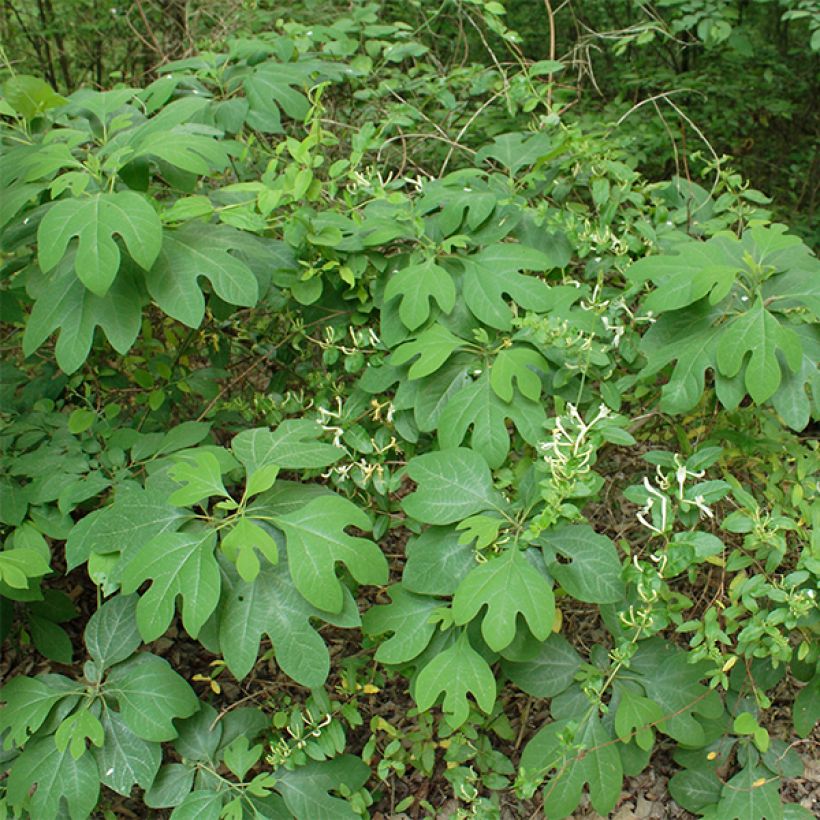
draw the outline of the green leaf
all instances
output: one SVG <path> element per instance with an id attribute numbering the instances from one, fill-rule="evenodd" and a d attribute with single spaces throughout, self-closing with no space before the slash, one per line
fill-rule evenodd
<path id="1" fill-rule="evenodd" d="M 295 66 L 266 61 L 244 80 L 244 89 L 251 108 L 246 121 L 251 128 L 268 133 L 282 133 L 280 107 L 292 118 L 302 120 L 308 112 L 310 105 L 306 97 L 293 86 L 302 85 L 303 80 L 299 69 Z"/>
<path id="2" fill-rule="evenodd" d="M 500 530 L 505 521 L 496 514 L 479 514 L 465 519 L 456 525 L 456 529 L 461 532 L 460 540 L 467 544 L 472 544 L 475 550 L 480 551 L 497 542 Z"/>
<path id="3" fill-rule="evenodd" d="M 540 698 L 554 697 L 569 687 L 581 665 L 581 658 L 564 637 L 553 633 L 545 642 L 541 643 L 535 656 L 523 662 L 504 660 L 502 664 L 505 672 L 512 682 L 529 695 Z"/>
<path id="4" fill-rule="evenodd" d="M 795 731 L 800 737 L 807 738 L 820 719 L 820 675 L 816 674 L 810 682 L 798 692 L 793 705 L 792 718 Z"/>
<path id="5" fill-rule="evenodd" d="M 330 612 L 340 612 L 343 605 L 343 588 L 335 573 L 336 563 L 345 563 L 355 580 L 363 584 L 385 584 L 388 578 L 387 561 L 378 546 L 368 539 L 348 535 L 344 530 L 352 525 L 362 530 L 371 530 L 370 520 L 364 510 L 343 497 L 333 494 L 311 500 L 299 510 L 277 517 L 275 523 L 285 534 L 291 575 L 298 590 L 314 606 Z"/>
<path id="6" fill-rule="evenodd" d="M 400 366 L 418 357 L 408 369 L 408 379 L 418 379 L 435 372 L 443 365 L 453 352 L 467 344 L 464 340 L 456 336 L 440 324 L 435 324 L 417 335 L 415 339 L 399 346 L 390 356 L 389 363 L 394 366 Z"/>
<path id="7" fill-rule="evenodd" d="M 550 154 L 556 147 L 553 138 L 549 133 L 512 133 L 502 134 L 494 138 L 491 144 L 481 149 L 476 156 L 476 160 L 482 162 L 489 158 L 495 159 L 514 176 L 520 169 L 534 164 L 542 157 Z M 549 71 L 556 71 L 563 67 L 561 63 L 554 61 L 544 62 L 538 64 L 541 68 L 539 74 L 543 74 L 550 65 L 555 66 Z"/>
<path id="8" fill-rule="evenodd" d="M 141 635 L 146 642 L 157 639 L 166 631 L 174 616 L 177 595 L 182 597 L 182 622 L 187 632 L 194 638 L 218 604 L 220 591 L 220 575 L 214 552 L 217 534 L 211 529 L 203 529 L 158 535 L 140 547 L 130 552 L 122 572 L 122 590 L 127 594 L 136 591 L 145 581 L 152 580 L 148 590 L 142 594 L 136 610 L 137 622 Z"/>
<path id="9" fill-rule="evenodd" d="M 264 750 L 262 745 L 258 744 L 251 747 L 248 737 L 240 736 L 235 739 L 225 747 L 223 754 L 224 763 L 239 780 L 243 780 L 248 771 L 257 763 Z"/>
<path id="10" fill-rule="evenodd" d="M 68 424 L 68 428 L 71 433 L 77 435 L 89 429 L 97 418 L 97 414 L 93 411 L 88 409 L 81 408 L 73 411 L 69 417 Z"/>
<path id="11" fill-rule="evenodd" d="M 90 618 L 85 628 L 84 639 L 88 652 L 101 668 L 105 669 L 130 657 L 139 647 L 141 640 L 136 622 L 137 596 L 117 595 L 102 604 Z"/>
<path id="12" fill-rule="evenodd" d="M 781 382 L 781 370 L 776 351 L 781 349 L 792 371 L 798 371 L 802 362 L 802 347 L 798 336 L 789 328 L 780 324 L 772 314 L 764 308 L 762 299 L 758 298 L 748 312 L 729 321 L 724 328 L 716 349 L 718 367 L 723 374 L 731 378 L 739 373 L 747 351 L 751 354 L 745 369 L 745 385 L 752 399 L 759 404 L 770 398 L 777 390 Z"/>
<path id="13" fill-rule="evenodd" d="M 446 721 L 453 729 L 460 726 L 468 719 L 470 706 L 466 695 L 471 694 L 480 708 L 488 715 L 492 710 L 496 695 L 496 684 L 494 676 L 486 661 L 471 646 L 466 632 L 462 632 L 461 636 L 447 649 L 436 655 L 419 673 L 415 683 L 414 697 L 420 710 L 425 711 L 432 707 L 440 695 L 444 695 L 442 707 Z"/>
<path id="14" fill-rule="evenodd" d="M 168 499 L 169 503 L 178 506 L 187 506 L 194 505 L 212 496 L 229 497 L 221 478 L 221 468 L 219 462 L 214 454 L 205 450 L 195 450 L 177 458 L 181 459 L 169 469 L 169 474 L 174 481 L 184 486 L 172 493 Z"/>
<path id="15" fill-rule="evenodd" d="M 278 547 L 272 536 L 261 527 L 245 517 L 240 517 L 228 533 L 222 536 L 221 546 L 228 558 L 235 563 L 240 576 L 247 581 L 254 581 L 260 570 L 260 562 L 256 555 L 257 550 L 272 564 L 278 563 Z"/>
<path id="16" fill-rule="evenodd" d="M 277 769 L 275 773 L 276 787 L 294 817 L 315 820 L 359 820 L 360 816 L 347 801 L 332 796 L 327 793 L 338 789 L 343 785 L 352 793 L 363 787 L 370 775 L 370 770 L 360 759 L 350 755 L 342 755 L 326 761 L 312 761 L 291 770 Z"/>
<path id="17" fill-rule="evenodd" d="M 178 763 L 168 763 L 162 765 L 158 772 L 152 785 L 147 791 L 144 798 L 146 805 L 152 808 L 164 808 L 179 805 L 192 789 L 195 771 L 192 767 Z"/>
<path id="18" fill-rule="evenodd" d="M 66 543 L 66 557 L 69 570 L 86 561 L 94 553 L 103 554 L 122 553 L 127 556 L 157 536 L 178 529 L 192 513 L 169 504 L 167 500 L 167 487 L 149 479 L 144 489 L 135 484 L 125 484 L 118 488 L 113 504 L 87 515 L 72 528 Z"/>
<path id="19" fill-rule="evenodd" d="M 114 281 L 120 266 L 120 252 L 113 235 L 120 235 L 134 261 L 145 270 L 150 269 L 159 254 L 163 241 L 161 223 L 157 214 L 145 198 L 134 192 L 126 192 L 96 194 L 88 198 L 66 199 L 58 201 L 47 211 L 38 228 L 38 258 L 41 269 L 46 273 L 56 266 L 66 253 L 70 241 L 75 235 L 78 239 L 77 251 L 74 257 L 74 269 L 79 280 L 96 296 L 104 297 Z"/>
<path id="20" fill-rule="evenodd" d="M 17 74 L 6 80 L 2 88 L 3 96 L 6 100 L 20 116 L 29 121 L 49 110 L 66 104 L 68 100 L 54 91 L 50 85 L 38 77 L 22 74 Z"/>
<path id="21" fill-rule="evenodd" d="M 723 712 L 722 702 L 716 692 L 702 685 L 699 680 L 705 675 L 703 666 L 690 664 L 686 653 L 661 640 L 653 638 L 640 643 L 630 665 L 630 674 L 636 674 L 648 698 L 656 703 L 662 710 L 665 718 L 656 724 L 657 729 L 685 745 L 695 747 L 703 745 L 705 740 L 703 726 L 693 717 L 696 712 L 708 718 L 719 718 Z"/>
<path id="22" fill-rule="evenodd" d="M 574 751 L 563 744 L 562 738 L 569 728 L 569 720 L 561 720 L 544 726 L 526 746 L 521 759 L 521 768 L 532 773 L 556 770 L 556 774 L 550 777 L 543 792 L 545 814 L 551 819 L 560 820 L 571 814 L 580 802 L 584 785 L 588 784 L 591 804 L 597 813 L 607 816 L 612 811 L 620 795 L 623 781 L 623 769 L 619 752 L 597 715 L 593 713 L 576 733 L 573 743 L 580 747 L 580 751 Z"/>
<path id="23" fill-rule="evenodd" d="M 669 791 L 674 800 L 690 812 L 698 812 L 705 807 L 716 805 L 719 801 L 723 784 L 717 775 L 714 766 L 704 763 L 704 765 L 696 768 L 688 768 L 673 775 L 668 784 Z M 702 754 L 706 757 L 705 749 Z"/>
<path id="24" fill-rule="evenodd" d="M 759 727 L 756 718 L 749 712 L 742 712 L 736 716 L 733 722 L 733 733 L 741 735 L 752 735 Z"/>
<path id="25" fill-rule="evenodd" d="M 0 581 L 15 589 L 28 589 L 31 580 L 48 574 L 51 570 L 49 564 L 37 550 L 28 548 L 14 548 L 0 551 Z"/>
<path id="26" fill-rule="evenodd" d="M 540 399 L 542 387 L 541 378 L 536 371 L 549 372 L 549 366 L 546 360 L 538 353 L 530 348 L 524 347 L 513 347 L 501 351 L 494 361 L 490 373 L 490 383 L 496 394 L 505 402 L 512 402 L 514 394 L 513 381 L 517 382 L 518 388 L 522 396 L 536 402 Z"/>
<path id="27" fill-rule="evenodd" d="M 199 701 L 187 682 L 175 672 L 167 661 L 149 653 L 141 653 L 133 658 L 116 666 L 110 671 L 104 686 L 105 694 L 116 699 L 122 719 L 127 727 L 143 740 L 159 742 L 170 740 L 177 736 L 177 730 L 173 723 L 175 719 L 187 717 L 195 713 L 199 707 Z"/>
<path id="28" fill-rule="evenodd" d="M 402 575 L 402 586 L 412 592 L 424 595 L 452 595 L 458 585 L 475 564 L 474 552 L 471 544 L 462 542 L 461 534 L 450 527 L 428 527 L 422 534 L 409 540 L 405 548 L 406 560 Z"/>
<path id="29" fill-rule="evenodd" d="M 441 448 L 445 450 L 460 446 L 471 427 L 470 442 L 472 449 L 480 453 L 492 468 L 501 466 L 509 453 L 510 445 L 510 435 L 507 428 L 507 419 L 511 419 L 524 440 L 534 445 L 543 435 L 543 428 L 546 421 L 545 411 L 541 403 L 518 396 L 508 403 L 499 398 L 491 383 L 491 376 L 485 372 L 479 379 L 458 391 L 448 402 L 438 419 L 438 437 Z"/>
<path id="30" fill-rule="evenodd" d="M 271 641 L 277 662 L 285 674 L 304 686 L 313 688 L 322 686 L 327 677 L 330 666 L 329 654 L 323 640 L 311 623 L 311 619 L 320 619 L 341 627 L 356 627 L 359 623 L 358 611 L 349 591 L 343 589 L 343 604 L 339 613 L 334 615 L 316 608 L 307 602 L 296 590 L 284 558 L 275 566 L 265 565 L 252 583 L 245 582 L 230 572 L 226 576 L 219 612 L 219 642 L 226 664 L 238 681 L 249 675 L 257 659 L 261 639 L 265 633 Z"/>
<path id="31" fill-rule="evenodd" d="M 563 525 L 545 532 L 540 539 L 549 571 L 560 585 L 573 597 L 579 600 L 599 604 L 620 602 L 625 594 L 621 574 L 621 567 L 616 548 L 609 538 L 596 533 L 589 525 Z M 556 552 L 570 561 L 566 564 L 556 560 Z"/>
<path id="32" fill-rule="evenodd" d="M 469 257 L 461 260 L 465 270 L 463 294 L 466 303 L 474 316 L 484 323 L 499 330 L 509 330 L 512 326 L 513 315 L 504 298 L 505 294 L 510 296 L 518 306 L 543 313 L 551 307 L 552 299 L 549 286 L 540 279 L 518 273 L 522 270 L 545 271 L 551 268 L 550 258 L 538 251 L 525 245 L 503 243 L 492 245 Z"/>
<path id="33" fill-rule="evenodd" d="M 716 237 L 706 242 L 692 240 L 678 247 L 678 254 L 646 257 L 634 263 L 627 271 L 628 278 L 634 282 L 653 281 L 658 288 L 644 300 L 643 308 L 657 314 L 682 308 L 694 303 L 713 291 L 722 299 L 734 282 L 735 276 L 743 267 L 742 262 L 734 257 L 730 241 L 725 237 Z M 717 303 L 718 299 L 712 298 L 711 303 Z"/>
<path id="34" fill-rule="evenodd" d="M 431 616 L 442 603 L 438 599 L 414 594 L 406 590 L 402 584 L 395 584 L 388 589 L 392 603 L 371 607 L 362 618 L 363 631 L 374 636 L 392 632 L 392 637 L 379 643 L 375 656 L 376 661 L 387 664 L 398 664 L 411 660 L 419 655 L 427 646 L 436 630 L 436 625 L 430 621 Z"/>
<path id="35" fill-rule="evenodd" d="M 642 749 L 647 751 L 651 749 L 654 743 L 654 733 L 650 725 L 660 720 L 665 716 L 659 705 L 653 701 L 634 693 L 631 689 L 624 686 L 619 688 L 620 697 L 615 717 L 615 730 L 618 736 L 624 743 L 628 743 L 634 735 L 636 744 Z"/>
<path id="36" fill-rule="evenodd" d="M 81 708 L 62 721 L 54 736 L 55 743 L 58 751 L 63 752 L 68 748 L 72 757 L 76 760 L 86 753 L 86 738 L 94 745 L 98 747 L 102 746 L 104 739 L 104 733 L 102 725 L 97 717 L 92 714 L 87 708 Z"/>
<path id="37" fill-rule="evenodd" d="M 111 344 L 118 353 L 125 354 L 131 347 L 139 334 L 142 304 L 146 301 L 137 282 L 135 267 L 128 261 L 124 260 L 116 279 L 104 296 L 98 296 L 88 290 L 76 276 L 72 268 L 74 253 L 71 249 L 52 275 L 31 271 L 26 286 L 35 303 L 25 328 L 22 347 L 25 355 L 29 356 L 55 331 L 60 330 L 55 349 L 56 362 L 65 373 L 73 373 L 84 363 L 90 352 L 96 327 L 100 327 Z"/>
<path id="38" fill-rule="evenodd" d="M 500 651 L 512 642 L 516 634 L 516 620 L 519 613 L 523 616 L 535 638 L 545 640 L 550 635 L 555 613 L 555 603 L 552 589 L 543 575 L 531 565 L 518 548 L 514 546 L 501 555 L 473 568 L 457 589 L 452 603 L 454 622 L 459 625 L 468 624 L 486 605 L 487 611 L 482 622 L 482 634 L 491 650 Z"/>
<path id="39" fill-rule="evenodd" d="M 317 440 L 325 433 L 320 424 L 308 419 L 290 419 L 284 421 L 274 430 L 263 428 L 256 428 L 244 431 L 235 436 L 231 444 L 231 449 L 250 475 L 263 466 L 274 464 L 284 470 L 311 469 L 323 468 L 338 461 L 344 454 L 343 449 Z"/>
<path id="40" fill-rule="evenodd" d="M 706 369 L 717 369 L 715 350 L 723 327 L 718 323 L 723 314 L 722 309 L 710 307 L 705 301 L 686 309 L 661 316 L 641 339 L 641 349 L 647 357 L 647 365 L 641 373 L 641 378 L 648 378 L 673 361 L 677 361 L 666 384 L 662 390 L 661 410 L 674 414 L 685 413 L 697 404 L 704 391 Z"/>
<path id="41" fill-rule="evenodd" d="M 205 789 L 196 789 L 188 794 L 181 803 L 174 808 L 170 816 L 170 820 L 217 820 L 221 817 L 224 798 L 224 792 Z"/>
<path id="42" fill-rule="evenodd" d="M 723 820 L 782 820 L 784 814 L 780 791 L 780 778 L 772 777 L 764 767 L 749 765 L 744 768 L 724 785 L 720 801 L 716 810 L 717 815 Z"/>
<path id="43" fill-rule="evenodd" d="M 504 499 L 494 487 L 490 470 L 482 456 L 466 448 L 454 448 L 415 456 L 407 465 L 407 474 L 417 485 L 416 491 L 404 498 L 402 505 L 405 512 L 416 520 L 432 524 L 447 524 L 457 522 L 473 514 L 489 510 L 503 511 L 506 506 Z"/>
<path id="44" fill-rule="evenodd" d="M 28 816 L 34 818 L 55 818 L 60 816 L 60 802 L 65 799 L 71 820 L 83 820 L 91 815 L 97 803 L 99 794 L 99 778 L 96 764 L 91 755 L 84 755 L 77 759 L 73 758 L 67 749 L 59 752 L 52 736 L 29 742 L 20 756 L 14 760 L 8 780 L 7 795 L 10 805 L 19 809 L 27 809 Z"/>
<path id="45" fill-rule="evenodd" d="M 161 252 L 146 278 L 148 290 L 158 305 L 165 313 L 191 327 L 199 327 L 204 316 L 205 300 L 197 280 L 202 276 L 209 280 L 217 296 L 229 304 L 250 307 L 257 303 L 259 292 L 257 279 L 248 264 L 234 254 L 242 250 L 245 237 L 244 232 L 225 226 L 210 226 L 194 221 L 175 230 L 165 232 Z"/>
<path id="46" fill-rule="evenodd" d="M 456 290 L 451 275 L 431 258 L 421 263 L 407 266 L 392 276 L 388 282 L 384 295 L 385 301 L 389 301 L 397 296 L 402 296 L 399 308 L 399 316 L 406 327 L 414 331 L 426 322 L 430 314 L 430 299 L 435 300 L 440 308 L 447 315 L 454 309 L 456 298 Z"/>
<path id="47" fill-rule="evenodd" d="M 133 142 L 134 152 L 129 158 L 131 162 L 144 156 L 160 160 L 184 171 L 198 175 L 206 175 L 214 171 L 222 171 L 229 165 L 231 153 L 235 153 L 235 143 L 196 133 L 192 129 L 198 127 L 191 124 L 183 124 L 168 130 L 155 133 L 144 132 Z"/>
<path id="48" fill-rule="evenodd" d="M 8 681 L 0 690 L 0 700 L 6 704 L 0 712 L 0 734 L 7 732 L 4 742 L 4 748 L 9 749 L 14 745 L 23 746 L 31 735 L 35 733 L 45 721 L 52 709 L 58 702 L 72 693 L 72 689 L 58 688 L 51 685 L 48 679 L 21 676 L 17 676 Z M 81 691 L 80 687 L 76 685 L 76 692 Z"/>
<path id="49" fill-rule="evenodd" d="M 94 750 L 101 782 L 121 795 L 130 796 L 133 786 L 137 785 L 146 790 L 152 785 L 159 769 L 162 756 L 159 744 L 144 740 L 132 732 L 125 723 L 120 714 L 110 709 L 105 709 L 101 719 L 104 732 L 104 741 L 100 749 Z"/>

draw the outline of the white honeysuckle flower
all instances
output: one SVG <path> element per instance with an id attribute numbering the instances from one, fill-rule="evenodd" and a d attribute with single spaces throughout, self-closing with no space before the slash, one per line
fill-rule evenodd
<path id="1" fill-rule="evenodd" d="M 695 506 L 699 509 L 702 514 L 706 515 L 709 519 L 714 519 L 714 513 L 705 503 L 704 497 L 701 495 L 695 496 L 694 502 Z"/>

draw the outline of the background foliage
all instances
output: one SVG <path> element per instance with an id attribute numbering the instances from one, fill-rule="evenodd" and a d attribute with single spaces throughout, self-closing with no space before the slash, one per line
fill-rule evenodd
<path id="1" fill-rule="evenodd" d="M 818 808 L 796 788 L 819 711 L 817 576 L 818 261 L 812 252 L 816 169 L 814 110 L 820 7 L 809 1 L 538 4 L 476 0 L 279 4 L 52 1 L 2 6 L 0 290 L 3 330 L 0 502 L 0 635 L 4 640 L 0 815 L 16 817 L 158 816 L 343 818 L 382 812 L 483 818 L 615 811 L 626 779 L 656 765 L 670 773 L 668 803 L 707 818 L 804 818 Z"/>

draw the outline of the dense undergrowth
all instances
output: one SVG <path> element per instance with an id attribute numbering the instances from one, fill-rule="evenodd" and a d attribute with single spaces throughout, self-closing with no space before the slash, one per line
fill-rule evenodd
<path id="1" fill-rule="evenodd" d="M 358 3 L 321 24 L 298 18 L 243 29 L 217 46 L 164 63 L 155 79 L 66 93 L 9 65 L 1 101 L 0 308 L 3 317 L 0 598 L 3 646 L 0 728 L 0 817 L 140 816 L 322 819 L 406 813 L 414 817 L 570 816 L 581 803 L 606 816 L 618 805 L 625 782 L 663 758 L 673 766 L 667 801 L 714 820 L 811 817 L 812 809 L 780 794 L 809 756 L 820 700 L 816 594 L 820 563 L 817 444 L 820 265 L 806 243 L 811 219 L 797 213 L 798 232 L 780 222 L 783 206 L 752 187 L 682 111 L 681 123 L 705 138 L 698 151 L 672 141 L 677 173 L 668 179 L 654 133 L 607 115 L 575 106 L 573 75 L 553 54 L 529 60 L 496 1 L 444 9 L 467 33 L 464 59 L 442 46 L 431 9 L 425 26 L 409 26 L 392 6 Z M 726 38 L 695 19 L 691 29 L 712 49 Z M 621 32 L 615 48 L 632 48 L 640 31 Z"/>

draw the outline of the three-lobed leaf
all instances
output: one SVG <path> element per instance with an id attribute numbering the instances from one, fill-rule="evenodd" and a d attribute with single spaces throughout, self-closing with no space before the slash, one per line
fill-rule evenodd
<path id="1" fill-rule="evenodd" d="M 155 640 L 166 631 L 174 616 L 177 596 L 182 597 L 182 622 L 189 635 L 195 637 L 218 604 L 220 592 L 220 575 L 214 551 L 216 544 L 216 533 L 207 527 L 188 531 L 160 534 L 130 553 L 122 573 L 122 590 L 127 594 L 135 591 L 146 581 L 151 580 L 151 585 L 141 596 L 136 609 L 136 618 L 140 633 L 145 641 Z"/>
<path id="2" fill-rule="evenodd" d="M 454 729 L 462 725 L 469 716 L 470 704 L 467 695 L 472 695 L 477 705 L 486 713 L 490 713 L 496 698 L 496 680 L 488 664 L 470 645 L 466 632 L 465 632 L 448 648 L 436 655 L 419 673 L 415 683 L 414 697 L 420 710 L 428 710 L 443 695 L 442 709 L 446 720 Z"/>
<path id="3" fill-rule="evenodd" d="M 456 624 L 467 624 L 486 606 L 487 610 L 482 622 L 482 634 L 490 649 L 500 652 L 515 639 L 518 613 L 522 615 L 534 637 L 544 641 L 551 632 L 555 611 L 555 602 L 552 589 L 546 578 L 528 561 L 516 546 L 501 555 L 473 568 L 459 585 L 453 598 L 453 617 Z"/>
<path id="4" fill-rule="evenodd" d="M 389 575 L 387 560 L 376 544 L 365 538 L 349 535 L 345 530 L 349 527 L 371 530 L 370 520 L 363 510 L 347 499 L 335 494 L 329 494 L 309 501 L 297 510 L 277 517 L 275 523 L 285 534 L 289 566 L 295 586 L 304 598 L 319 609 L 337 613 L 341 611 L 344 601 L 342 585 L 335 573 L 337 563 L 343 563 L 357 582 L 364 584 L 385 584 Z"/>
<path id="5" fill-rule="evenodd" d="M 47 212 L 38 228 L 38 258 L 41 269 L 47 273 L 63 258 L 73 237 L 77 237 L 78 243 L 74 261 L 74 269 L 79 280 L 95 295 L 104 297 L 113 283 L 120 267 L 120 251 L 113 236 L 120 236 L 133 260 L 145 270 L 149 270 L 158 256 L 163 243 L 161 223 L 156 211 L 143 196 L 131 191 L 101 193 L 85 198 L 71 198 L 58 201 Z"/>
<path id="6" fill-rule="evenodd" d="M 454 308 L 456 299 L 456 290 L 451 275 L 431 258 L 417 264 L 410 265 L 400 270 L 391 277 L 385 290 L 384 298 L 387 302 L 400 295 L 399 315 L 405 326 L 411 330 L 415 330 L 425 323 L 430 315 L 430 303 L 433 299 L 445 314 L 449 314 Z"/>

